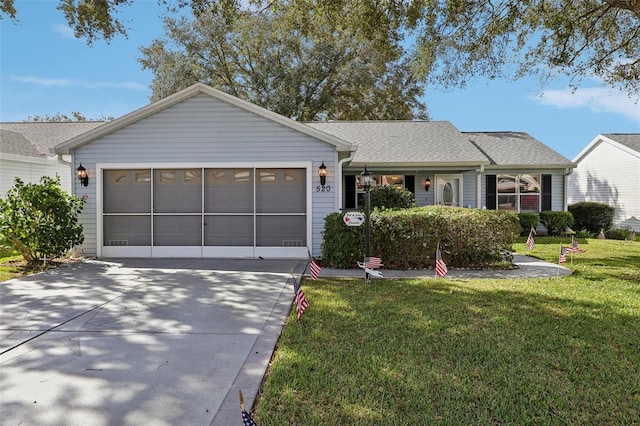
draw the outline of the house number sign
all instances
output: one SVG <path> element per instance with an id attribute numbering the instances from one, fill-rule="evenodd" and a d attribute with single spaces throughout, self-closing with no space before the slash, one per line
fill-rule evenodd
<path id="1" fill-rule="evenodd" d="M 320 185 L 316 186 L 316 192 L 331 192 L 331 186 L 329 185 Z"/>

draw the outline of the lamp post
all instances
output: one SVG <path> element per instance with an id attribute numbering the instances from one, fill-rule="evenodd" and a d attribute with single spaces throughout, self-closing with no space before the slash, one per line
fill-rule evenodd
<path id="1" fill-rule="evenodd" d="M 365 260 L 365 283 L 368 284 L 370 283 L 370 276 L 368 272 L 366 272 L 366 265 L 367 261 L 370 256 L 370 190 L 372 181 L 372 177 L 365 164 L 364 169 L 361 174 L 360 178 L 360 182 L 365 192 Z"/>

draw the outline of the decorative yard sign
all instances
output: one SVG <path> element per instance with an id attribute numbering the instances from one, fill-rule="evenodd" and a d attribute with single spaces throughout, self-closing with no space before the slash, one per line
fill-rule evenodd
<path id="1" fill-rule="evenodd" d="M 343 219 L 344 223 L 348 226 L 359 226 L 363 224 L 365 219 L 364 215 L 362 213 L 358 212 L 348 212 L 344 215 Z"/>

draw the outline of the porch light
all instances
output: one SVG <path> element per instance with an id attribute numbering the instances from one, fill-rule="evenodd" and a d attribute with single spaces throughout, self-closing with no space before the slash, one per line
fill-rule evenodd
<path id="1" fill-rule="evenodd" d="M 80 163 L 80 165 L 77 169 L 77 176 L 83 186 L 88 186 L 89 180 L 89 178 L 86 169 Z"/>
<path id="2" fill-rule="evenodd" d="M 372 176 L 365 165 L 364 169 L 361 173 L 361 185 L 366 193 L 367 192 L 368 192 L 371 186 L 372 182 Z"/>
<path id="3" fill-rule="evenodd" d="M 428 192 L 431 185 L 431 181 L 429 177 L 427 177 L 424 183 L 425 191 Z"/>
<path id="4" fill-rule="evenodd" d="M 320 182 L 322 186 L 324 186 L 326 182 L 326 178 L 328 173 L 327 168 L 324 163 L 323 161 L 322 163 L 319 167 L 318 172 L 318 174 L 320 178 Z"/>

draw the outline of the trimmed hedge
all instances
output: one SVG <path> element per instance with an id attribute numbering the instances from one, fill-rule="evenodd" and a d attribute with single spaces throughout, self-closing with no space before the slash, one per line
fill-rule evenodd
<path id="1" fill-rule="evenodd" d="M 516 213 L 504 211 L 486 210 L 431 206 L 399 210 L 374 210 L 371 214 L 371 233 L 370 237 L 371 255 L 381 257 L 386 269 L 414 269 L 433 268 L 435 261 L 435 252 L 439 241 L 444 258 L 449 267 L 483 267 L 502 260 L 501 251 L 510 249 L 520 232 L 520 223 Z M 338 268 L 353 268 L 358 260 L 363 260 L 365 247 L 365 225 L 358 227 L 348 227 L 343 222 L 343 213 L 332 213 L 325 218 L 324 240 L 322 247 L 322 263 L 327 266 Z"/>
<path id="2" fill-rule="evenodd" d="M 382 185 L 371 189 L 370 194 L 371 209 L 380 208 L 395 209 L 399 208 L 403 209 L 407 208 L 416 207 L 416 201 L 413 193 L 406 189 L 399 189 L 391 185 Z"/>
<path id="3" fill-rule="evenodd" d="M 522 236 L 527 236 L 532 228 L 536 229 L 539 223 L 539 215 L 536 213 L 519 213 L 518 215 L 521 229 L 519 234 Z"/>
<path id="4" fill-rule="evenodd" d="M 556 211 L 544 211 L 540 213 L 540 222 L 546 227 L 548 236 L 558 236 L 564 234 L 567 227 L 571 227 L 574 222 L 573 216 L 570 212 Z"/>
<path id="5" fill-rule="evenodd" d="M 612 226 L 615 212 L 615 208 L 606 204 L 594 202 L 579 202 L 568 206 L 568 211 L 572 213 L 576 229 L 580 230 L 584 229 L 593 234 L 597 234 L 602 230 L 609 230 Z"/>

